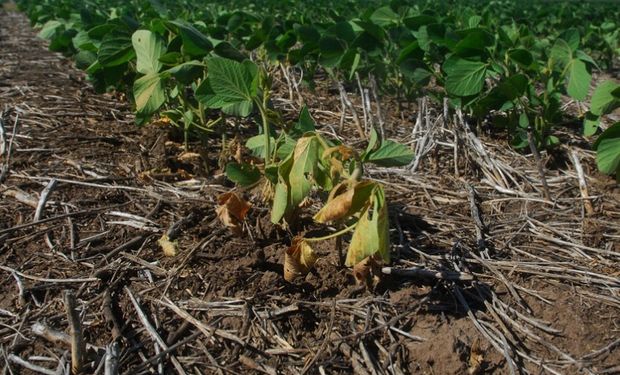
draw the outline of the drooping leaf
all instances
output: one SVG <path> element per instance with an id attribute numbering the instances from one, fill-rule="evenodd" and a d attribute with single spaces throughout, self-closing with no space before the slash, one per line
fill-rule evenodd
<path id="1" fill-rule="evenodd" d="M 275 188 L 273 203 L 271 213 L 271 222 L 275 224 L 279 222 L 284 218 L 286 214 L 294 209 L 290 203 L 290 189 L 289 175 L 293 165 L 294 155 L 292 152 L 287 158 L 280 162 L 278 169 L 278 181 Z"/>
<path id="2" fill-rule="evenodd" d="M 352 187 L 345 181 L 333 189 L 327 202 L 323 208 L 314 216 L 314 220 L 319 223 L 325 223 L 346 218 L 358 212 L 369 203 L 368 201 L 372 193 L 376 186 L 376 183 L 366 180 L 354 183 Z"/>
<path id="3" fill-rule="evenodd" d="M 209 39 L 192 25 L 184 21 L 170 21 L 171 24 L 177 27 L 181 36 L 183 43 L 183 51 L 193 57 L 202 57 L 208 54 L 213 48 L 213 46 Z"/>
<path id="4" fill-rule="evenodd" d="M 446 74 L 446 89 L 449 94 L 459 96 L 468 96 L 477 94 L 482 90 L 487 69 L 487 65 L 481 62 L 468 60 L 456 57 L 449 59 L 445 62 L 443 67 Z"/>
<path id="5" fill-rule="evenodd" d="M 370 152 L 367 156 L 366 160 L 374 164 L 385 167 L 407 166 L 413 159 L 414 153 L 410 148 L 400 143 L 388 140 L 382 142 L 377 150 Z"/>
<path id="6" fill-rule="evenodd" d="M 57 30 L 63 26 L 63 25 L 60 21 L 56 20 L 50 20 L 45 23 L 42 28 L 39 32 L 37 36 L 40 38 L 49 40 L 50 39 L 56 34 Z"/>
<path id="7" fill-rule="evenodd" d="M 202 77 L 204 73 L 204 65 L 196 61 L 190 61 L 180 64 L 176 65 L 169 69 L 164 72 L 171 74 L 177 81 L 186 84 L 190 84 L 197 79 Z"/>
<path id="8" fill-rule="evenodd" d="M 376 147 L 379 140 L 379 136 L 375 128 L 373 126 L 371 129 L 369 142 L 363 156 L 363 160 L 366 161 L 369 156 L 375 148 Z"/>
<path id="9" fill-rule="evenodd" d="M 165 45 L 156 34 L 148 30 L 137 30 L 132 36 L 132 44 L 136 54 L 137 60 L 136 65 L 136 69 L 139 73 L 146 74 L 151 74 L 158 73 L 162 66 L 162 63 L 158 60 L 165 52 Z"/>
<path id="10" fill-rule="evenodd" d="M 227 178 L 239 185 L 243 187 L 252 185 L 259 181 L 261 177 L 261 174 L 258 168 L 252 164 L 231 162 L 226 167 L 226 174 Z"/>
<path id="11" fill-rule="evenodd" d="M 225 41 L 222 41 L 215 46 L 214 51 L 218 56 L 240 62 L 244 61 L 248 58 L 245 54 L 240 51 L 231 44 Z"/>
<path id="12" fill-rule="evenodd" d="M 160 75 L 155 73 L 153 74 L 146 75 L 138 79 L 134 83 L 133 90 L 134 98 L 136 105 L 136 110 L 145 114 L 151 114 L 157 111 L 162 106 L 165 101 L 165 93 L 162 85 L 162 81 Z"/>
<path id="13" fill-rule="evenodd" d="M 135 57 L 135 53 L 129 36 L 109 36 L 107 35 L 102 42 L 98 52 L 98 60 L 101 65 L 105 67 L 111 67 L 120 65 L 129 61 Z"/>
<path id="14" fill-rule="evenodd" d="M 362 212 L 349 246 L 345 263 L 348 266 L 354 266 L 368 257 L 374 256 L 376 258 L 382 259 L 385 263 L 389 263 L 390 259 L 389 246 L 389 228 L 388 215 L 383 188 L 378 184 L 373 191 L 370 202 Z"/>
<path id="15" fill-rule="evenodd" d="M 555 43 L 552 47 L 550 53 L 550 57 L 552 60 L 553 65 L 559 64 L 560 67 L 564 67 L 568 65 L 573 58 L 573 52 L 571 48 L 567 43 L 567 42 L 562 39 L 557 39 Z"/>
<path id="16" fill-rule="evenodd" d="M 308 195 L 312 188 L 319 158 L 320 145 L 315 135 L 308 135 L 299 139 L 293 153 L 293 164 L 289 175 L 290 189 L 290 203 L 292 207 L 297 207 Z"/>

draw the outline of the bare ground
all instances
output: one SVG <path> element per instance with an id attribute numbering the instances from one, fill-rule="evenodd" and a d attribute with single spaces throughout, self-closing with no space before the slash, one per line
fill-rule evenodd
<path id="1" fill-rule="evenodd" d="M 409 269 L 413 276 L 386 276 L 372 292 L 356 286 L 349 270 L 339 269 L 331 241 L 317 248 L 323 254 L 314 273 L 293 284 L 282 280 L 283 253 L 292 235 L 269 224 L 267 206 L 249 191 L 246 195 L 254 204 L 243 238 L 232 235 L 215 217 L 216 195 L 229 189 L 216 160 L 221 146 L 217 137 L 190 146 L 202 156 L 186 161 L 177 132 L 160 126 L 134 127 L 128 104 L 111 94 L 97 95 L 69 60 L 48 51 L 21 14 L 4 12 L 0 14 L 0 96 L 4 151 L 0 165 L 8 166 L 0 185 L 0 358 L 4 374 L 31 373 L 36 365 L 62 375 L 70 362 L 70 339 L 49 334 L 70 333 L 65 302 L 67 292 L 74 296 L 88 349 L 83 373 L 104 373 L 104 357 L 117 343 L 120 373 L 296 373 L 423 374 L 503 373 L 603 374 L 620 372 L 620 192 L 613 180 L 596 172 L 593 153 L 583 148 L 586 144 L 570 127 L 560 133 L 564 146 L 543 156 L 551 200 L 545 200 L 535 158 L 510 150 L 504 142 L 474 134 L 458 115 L 443 122 L 441 109 L 419 103 L 401 116 L 387 100 L 383 105 L 387 135 L 416 147 L 418 168 L 368 171 L 388 187 L 394 249 L 393 269 Z M 339 127 L 341 110 L 337 90 L 326 83 L 316 93 L 300 92 L 326 133 Z M 176 257 L 165 257 L 156 241 L 172 228 L 179 245 Z M 282 81 L 279 107 L 292 119 L 300 108 Z M 583 199 L 570 155 L 573 151 L 583 167 L 590 197 Z M 348 141 L 356 138 L 351 116 L 343 118 Z M 358 92 L 352 87 L 349 94 L 362 118 Z M 309 220 L 301 230 L 316 230 Z"/>

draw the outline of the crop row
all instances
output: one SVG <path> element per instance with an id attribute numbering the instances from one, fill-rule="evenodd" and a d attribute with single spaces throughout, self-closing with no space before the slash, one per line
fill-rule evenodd
<path id="1" fill-rule="evenodd" d="M 566 95 L 579 102 L 589 97 L 593 71 L 612 69 L 620 53 L 620 17 L 613 3 L 559 3 L 496 1 L 394 1 L 387 5 L 378 1 L 333 3 L 324 1 L 309 4 L 299 1 L 211 1 L 197 6 L 196 2 L 140 0 L 129 3 L 113 0 L 86 2 L 70 0 L 22 0 L 19 4 L 41 30 L 39 35 L 50 40 L 50 48 L 74 56 L 77 66 L 87 71 L 96 90 L 128 90 L 135 104 L 137 124 L 146 124 L 155 113 L 184 130 L 187 139 L 194 132 L 212 132 L 223 116 L 249 117 L 261 132 L 245 144 L 262 163 L 239 160 L 227 166 L 227 176 L 239 185 L 248 186 L 264 182 L 266 195 L 273 198 L 272 222 L 294 221 L 310 192 L 316 188 L 329 192 L 329 198 L 315 219 L 319 222 L 333 222 L 343 228 L 338 235 L 354 230 L 346 262 L 350 266 L 361 264 L 371 269 L 374 262 L 389 261 L 389 241 L 386 203 L 381 185 L 363 178 L 364 163 L 392 166 L 408 164 L 413 154 L 404 146 L 381 138 L 373 128 L 366 151 L 359 152 L 320 135 L 306 109 L 301 112 L 298 123 L 287 124 L 271 104 L 271 66 L 293 66 L 303 73 L 305 83 L 312 87 L 316 73 L 325 71 L 334 84 L 359 79 L 375 83 L 381 92 L 409 102 L 424 94 L 441 101 L 445 98 L 478 120 L 489 119 L 492 125 L 507 130 L 514 148 L 547 148 L 559 143 L 553 129 L 566 123 L 561 104 Z M 590 111 L 582 114 L 584 136 L 600 134 L 600 118 L 620 105 L 619 85 L 610 81 L 602 83 L 592 94 Z M 620 122 L 603 131 L 594 144 L 600 170 L 620 177 Z M 233 192 L 221 199 L 221 213 L 230 227 L 237 231 L 248 206 Z M 308 239 L 297 239 L 286 254 L 299 267 L 295 272 L 306 272 L 315 259 Z"/>

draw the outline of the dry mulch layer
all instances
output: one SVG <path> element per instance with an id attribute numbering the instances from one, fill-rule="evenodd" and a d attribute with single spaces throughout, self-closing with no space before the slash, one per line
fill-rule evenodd
<path id="1" fill-rule="evenodd" d="M 254 203 L 242 237 L 229 232 L 216 217 L 217 196 L 233 188 L 221 173 L 223 150 L 220 137 L 207 137 L 184 151 L 180 134 L 160 125 L 135 128 L 130 106 L 120 95 L 96 95 L 83 75 L 65 58 L 46 49 L 22 14 L 4 11 L 0 15 L 0 166 L 0 360 L 4 374 L 69 374 L 72 344 L 85 343 L 82 373 L 279 374 L 471 374 L 494 373 L 606 374 L 620 373 L 620 190 L 613 180 L 596 172 L 594 153 L 570 126 L 561 135 L 563 146 L 540 155 L 548 188 L 543 185 L 537 157 L 512 150 L 501 137 L 468 125 L 460 114 L 445 116 L 443 109 L 424 100 L 396 115 L 386 109 L 398 106 L 385 100 L 382 110 L 388 137 L 410 144 L 417 150 L 415 162 L 407 168 L 368 169 L 369 176 L 387 185 L 392 233 L 393 262 L 373 290 L 356 285 L 350 270 L 339 268 L 333 242 L 323 243 L 316 249 L 324 255 L 307 277 L 288 284 L 282 277 L 284 252 L 293 234 L 269 223 L 268 205 L 250 190 L 242 193 Z M 289 89 L 282 73 L 277 104 L 292 119 L 299 110 L 298 102 L 304 98 L 324 132 L 333 133 L 341 121 L 353 140 L 356 134 L 351 109 L 358 112 L 358 121 L 371 121 L 374 113 L 364 113 L 356 87 L 347 87 L 352 103 L 343 117 L 338 89 L 326 82 L 313 93 Z M 165 234 L 178 243 L 177 254 L 166 257 L 157 241 Z M 299 231 L 316 230 L 310 220 L 313 205 Z"/>

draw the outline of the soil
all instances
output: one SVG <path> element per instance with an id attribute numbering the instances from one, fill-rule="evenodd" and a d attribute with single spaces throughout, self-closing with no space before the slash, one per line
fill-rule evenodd
<path id="1" fill-rule="evenodd" d="M 52 370 L 69 366 L 70 343 L 43 338 L 32 326 L 39 323 L 51 330 L 71 334 L 64 301 L 67 293 L 75 297 L 88 351 L 83 373 L 103 373 L 103 354 L 118 343 L 120 374 L 162 373 L 356 373 L 360 374 L 567 373 L 620 373 L 620 190 L 611 178 L 597 174 L 592 151 L 579 149 L 596 212 L 586 217 L 575 174 L 566 153 L 587 142 L 571 134 L 567 146 L 556 152 L 563 161 L 553 168 L 552 154 L 543 153 L 555 204 L 543 201 L 534 158 L 509 149 L 504 142 L 481 137 L 489 154 L 512 168 L 518 181 L 506 183 L 523 196 L 496 190 L 468 150 L 455 164 L 451 149 L 438 147 L 423 160 L 418 172 L 370 169 L 371 176 L 386 183 L 392 224 L 393 266 L 468 274 L 475 281 L 447 280 L 441 277 L 385 277 L 371 289 L 357 285 L 350 270 L 339 267 L 334 240 L 318 243 L 315 250 L 323 255 L 310 275 L 289 284 L 282 278 L 284 253 L 292 238 L 292 232 L 269 223 L 268 207 L 254 191 L 243 192 L 253 205 L 242 236 L 233 235 L 216 217 L 217 195 L 230 190 L 218 161 L 222 148 L 219 136 L 191 142 L 189 151 L 199 153 L 188 162 L 179 132 L 162 125 L 134 126 L 131 105 L 119 93 L 97 94 L 69 59 L 47 50 L 21 13 L 0 11 L 0 108 L 9 158 L 3 153 L 0 164 L 10 166 L 0 187 L 0 350 L 5 374 L 33 373 L 14 358 Z M 321 83 L 315 93 L 302 92 L 315 118 L 329 130 L 339 126 L 340 101 L 328 82 Z M 418 107 L 410 105 L 404 113 L 386 111 L 389 137 L 409 142 Z M 481 255 L 465 183 L 474 187 L 485 228 L 487 256 Z M 165 257 L 157 241 L 178 222 L 177 255 Z M 297 229 L 300 233 L 325 231 L 310 221 L 317 199 Z M 287 118 L 294 118 L 299 108 L 291 101 L 276 102 Z M 37 221 L 34 214 L 47 186 L 50 195 Z M 347 116 L 344 137 L 357 140 L 355 129 Z M 288 98 L 288 91 L 279 82 L 280 98 Z M 171 348 L 170 355 L 157 356 L 163 346 Z M 385 108 L 396 108 L 394 100 L 385 99 Z M 352 87 L 351 98 L 361 108 Z"/>

